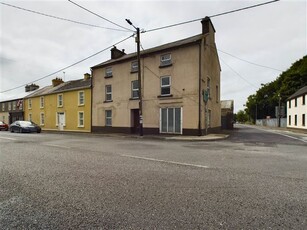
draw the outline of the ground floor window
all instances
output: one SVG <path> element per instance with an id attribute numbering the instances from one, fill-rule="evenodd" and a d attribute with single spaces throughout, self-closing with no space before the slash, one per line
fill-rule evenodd
<path id="1" fill-rule="evenodd" d="M 84 112 L 83 111 L 79 111 L 78 114 L 78 127 L 84 127 Z"/>
<path id="2" fill-rule="evenodd" d="M 161 108 L 160 111 L 160 132 L 163 133 L 176 133 L 181 134 L 182 132 L 182 108 Z"/>
<path id="3" fill-rule="evenodd" d="M 40 125 L 44 125 L 45 117 L 44 113 L 40 113 Z"/>
<path id="4" fill-rule="evenodd" d="M 105 113 L 105 126 L 112 126 L 112 110 L 106 110 Z"/>

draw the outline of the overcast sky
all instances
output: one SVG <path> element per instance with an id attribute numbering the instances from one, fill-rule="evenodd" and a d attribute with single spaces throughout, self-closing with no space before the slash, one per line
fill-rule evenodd
<path id="1" fill-rule="evenodd" d="M 101 27 L 87 26 L 43 16 L 0 4 L 1 26 L 0 65 L 0 92 L 8 91 L 0 94 L 0 101 L 18 97 L 24 93 L 24 87 L 9 91 L 7 90 L 33 82 L 43 87 L 51 84 L 51 80 L 56 77 L 65 77 L 65 81 L 83 78 L 83 73 L 90 72 L 90 67 L 110 59 L 110 53 L 109 49 L 102 53 L 81 63 L 42 80 L 35 82 L 35 80 L 48 75 L 104 49 L 133 34 L 128 32 L 104 29 L 99 27 L 120 28 L 88 12 L 65 0 L 43 1 L 20 1 L 0 0 L 1 2 L 50 15 L 89 24 L 96 25 Z M 231 99 L 235 100 L 235 111 L 242 110 L 248 96 L 255 93 L 262 83 L 267 83 L 276 79 L 282 71 L 286 70 L 297 60 L 307 54 L 307 7 L 306 0 L 282 0 L 277 2 L 211 19 L 216 30 L 216 44 L 218 49 L 222 69 L 221 76 L 221 99 Z M 239 0 L 159 1 L 92 1 L 74 0 L 79 4 L 112 21 L 125 27 L 130 28 L 124 19 L 128 18 L 138 27 L 145 30 L 200 18 L 269 1 L 270 0 L 255 1 Z M 142 45 L 145 49 L 192 36 L 201 33 L 201 22 L 197 21 L 189 24 L 141 34 Z M 116 46 L 120 49 L 125 49 L 127 53 L 136 52 L 135 40 L 131 38 Z M 250 62 L 269 67 L 265 68 L 247 63 Z"/>

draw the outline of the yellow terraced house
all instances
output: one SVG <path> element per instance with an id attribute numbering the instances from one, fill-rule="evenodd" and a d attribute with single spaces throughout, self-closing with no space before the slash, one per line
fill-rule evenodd
<path id="1" fill-rule="evenodd" d="M 42 130 L 57 131 L 91 132 L 91 78 L 90 74 L 84 74 L 84 78 L 79 80 L 74 80 L 65 82 L 59 78 L 52 79 L 52 85 L 43 88 L 38 90 L 24 98 L 24 114 L 25 120 L 30 120 L 36 123 L 42 127 Z"/>

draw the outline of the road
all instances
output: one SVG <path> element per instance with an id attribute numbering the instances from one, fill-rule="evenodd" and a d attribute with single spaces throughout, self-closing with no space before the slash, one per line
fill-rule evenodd
<path id="1" fill-rule="evenodd" d="M 135 138 L 86 134 L 58 134 L 52 133 L 30 134 L 18 134 L 0 131 L 0 229 L 271 229 L 307 229 L 307 150 L 306 135 L 267 130 L 246 126 L 237 126 L 228 139 L 208 142 L 169 141 L 144 138 Z"/>

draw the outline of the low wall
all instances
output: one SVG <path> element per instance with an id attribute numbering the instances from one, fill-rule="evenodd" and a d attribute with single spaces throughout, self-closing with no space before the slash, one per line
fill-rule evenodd
<path id="1" fill-rule="evenodd" d="M 274 127 L 278 127 L 278 119 L 276 118 L 272 118 L 270 119 L 260 119 L 256 120 L 256 125 L 263 126 Z M 280 127 L 285 127 L 286 129 L 287 125 L 287 119 L 285 118 L 281 118 L 280 121 Z"/>

